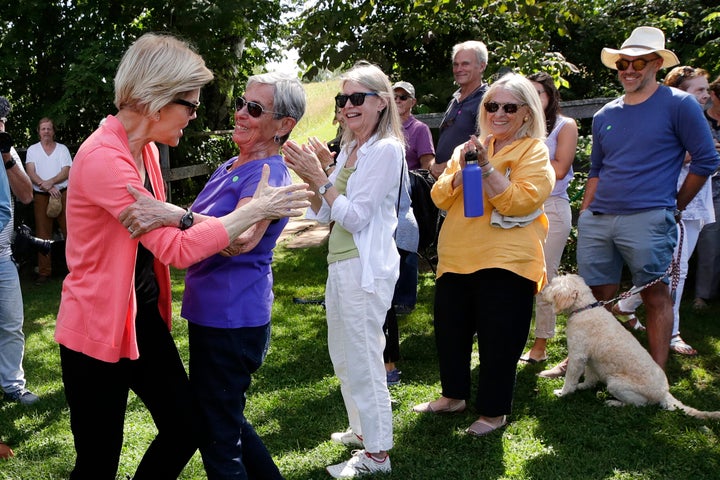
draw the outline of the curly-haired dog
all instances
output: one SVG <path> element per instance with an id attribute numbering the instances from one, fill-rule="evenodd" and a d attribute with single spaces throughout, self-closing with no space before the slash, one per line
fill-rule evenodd
<path id="1" fill-rule="evenodd" d="M 668 410 L 680 409 L 689 415 L 705 419 L 720 419 L 720 412 L 710 412 L 700 411 L 685 405 L 671 395 L 665 374 L 638 341 L 615 319 L 611 313 L 601 306 L 585 309 L 596 302 L 591 290 L 579 275 L 556 276 L 542 292 L 543 297 L 555 307 L 556 312 L 570 312 L 567 322 L 568 365 L 563 388 L 555 393 L 561 396 L 569 394 L 578 389 L 592 388 L 600 381 L 606 383 L 608 392 L 618 400 L 607 400 L 608 405 L 617 406 L 628 404 L 639 406 L 657 404 Z M 584 373 L 584 382 L 578 382 Z"/>

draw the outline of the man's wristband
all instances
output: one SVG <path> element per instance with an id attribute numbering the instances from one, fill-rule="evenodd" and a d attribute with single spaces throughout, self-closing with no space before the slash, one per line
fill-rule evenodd
<path id="1" fill-rule="evenodd" d="M 6 162 L 5 163 L 5 169 L 8 170 L 12 168 L 16 165 L 16 160 L 13 158 L 12 158 Z"/>

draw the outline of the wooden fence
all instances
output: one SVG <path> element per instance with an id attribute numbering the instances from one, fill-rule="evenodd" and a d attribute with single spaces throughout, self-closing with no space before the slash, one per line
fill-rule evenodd
<path id="1" fill-rule="evenodd" d="M 169 150 L 167 146 L 161 144 L 160 149 L 161 165 L 164 179 L 166 183 L 166 190 L 168 193 L 168 201 L 172 202 L 170 184 L 171 182 L 203 175 L 209 175 L 214 170 L 209 166 L 204 164 L 200 164 L 182 167 L 170 168 Z M 595 98 L 590 99 L 561 102 L 561 107 L 563 114 L 571 118 L 580 119 L 590 118 L 605 104 L 613 98 Z M 438 129 L 442 119 L 443 113 L 433 113 L 429 114 L 417 114 L 415 117 L 425 123 L 432 129 Z M 231 134 L 232 130 L 217 131 L 204 133 L 200 135 L 218 135 Z"/>

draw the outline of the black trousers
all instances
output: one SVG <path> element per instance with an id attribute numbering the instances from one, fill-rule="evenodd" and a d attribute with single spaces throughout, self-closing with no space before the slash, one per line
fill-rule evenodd
<path id="1" fill-rule="evenodd" d="M 64 347 L 60 347 L 62 373 L 77 457 L 70 480 L 115 480 L 123 441 L 123 428 L 129 390 L 132 389 L 143 402 L 153 417 L 158 433 L 145 453 L 134 477 L 135 480 L 153 479 L 158 480 L 177 478 L 196 450 L 196 436 L 191 424 L 192 400 L 188 378 L 171 335 L 156 307 L 138 312 L 136 320 L 137 335 L 140 357 L 136 360 L 123 359 L 115 363 L 104 362 Z"/>
<path id="2" fill-rule="evenodd" d="M 493 417 L 511 413 L 517 363 L 527 340 L 532 316 L 535 283 L 505 269 L 485 269 L 469 274 L 444 273 L 436 282 L 434 327 L 439 360 L 442 394 L 452 399 L 469 399 L 471 392 L 471 359 L 474 336 L 477 332 L 479 359 L 478 375 L 479 379 L 476 406 L 481 415 Z"/>

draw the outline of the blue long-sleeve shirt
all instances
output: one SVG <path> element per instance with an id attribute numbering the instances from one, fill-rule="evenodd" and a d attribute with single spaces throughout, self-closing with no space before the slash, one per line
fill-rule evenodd
<path id="1" fill-rule="evenodd" d="M 628 214 L 656 208 L 676 208 L 677 180 L 687 151 L 691 154 L 690 172 L 702 176 L 709 176 L 715 171 L 720 160 L 714 146 L 709 128 L 698 103 L 691 95 L 677 89 L 661 86 L 650 98 L 637 105 L 626 105 L 621 97 L 610 102 L 594 115 L 592 128 L 593 140 L 589 178 L 598 177 L 597 189 L 589 208 L 592 212 L 610 214 Z"/>

